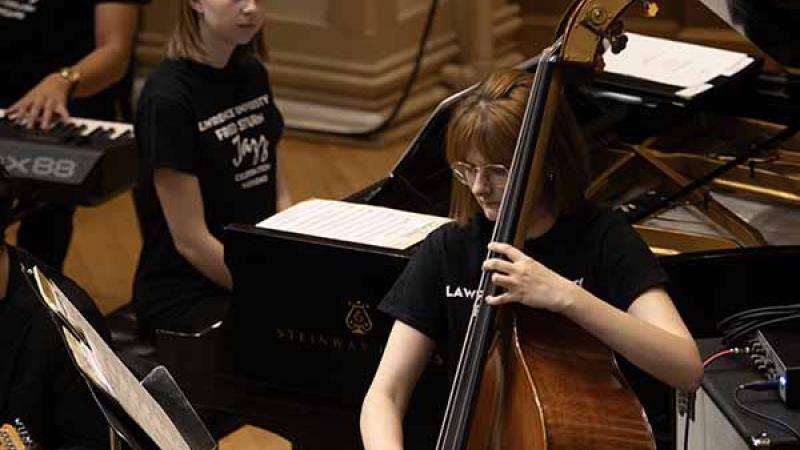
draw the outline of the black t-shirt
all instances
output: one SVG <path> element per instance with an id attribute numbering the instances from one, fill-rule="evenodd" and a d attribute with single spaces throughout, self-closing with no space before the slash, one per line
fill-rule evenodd
<path id="1" fill-rule="evenodd" d="M 482 215 L 476 215 L 464 228 L 448 223 L 432 233 L 423 243 L 393 287 L 379 305 L 379 309 L 436 340 L 439 351 L 445 356 L 451 376 L 458 361 L 480 277 L 482 264 L 488 251 L 486 247 L 490 239 L 493 225 Z M 617 213 L 586 205 L 573 215 L 560 217 L 549 231 L 540 237 L 525 242 L 524 252 L 560 275 L 575 282 L 594 295 L 623 311 L 645 290 L 667 282 L 667 276 L 654 256 L 625 219 Z"/>
<path id="2" fill-rule="evenodd" d="M 253 224 L 276 212 L 276 147 L 283 131 L 283 118 L 274 103 L 266 69 L 261 62 L 251 58 L 243 62 L 231 61 L 226 67 L 219 69 L 187 60 L 166 60 L 150 76 L 141 95 L 135 126 L 140 153 L 139 181 L 135 195 L 142 224 L 144 241 L 134 285 L 134 299 L 140 318 L 152 317 L 162 311 L 200 298 L 224 295 L 224 291 L 194 268 L 176 249 L 153 184 L 153 173 L 156 168 L 169 168 L 196 176 L 199 181 L 207 227 L 216 238 L 221 239 L 223 227 L 231 222 Z"/>
<path id="3" fill-rule="evenodd" d="M 108 449 L 108 428 L 84 381 L 71 361 L 61 337 L 48 313 L 24 278 L 19 268 L 21 262 L 27 267 L 38 266 L 67 296 L 74 305 L 104 338 L 108 340 L 108 333 L 99 311 L 86 293 L 70 279 L 47 267 L 43 263 L 24 251 L 9 247 L 9 278 L 6 298 L 0 300 L 0 354 L 4 355 L 0 367 L 0 423 L 9 423 L 18 417 L 22 419 L 34 439 L 46 449 Z"/>
<path id="4" fill-rule="evenodd" d="M 102 2 L 146 3 L 146 0 L 0 0 L 0 81 L 0 108 L 6 108 L 20 98 L 49 74 L 63 67 L 75 64 L 95 49 L 95 6 Z M 92 97 L 74 100 L 69 106 L 70 113 L 76 117 L 113 118 L 114 90 L 107 90 Z"/>

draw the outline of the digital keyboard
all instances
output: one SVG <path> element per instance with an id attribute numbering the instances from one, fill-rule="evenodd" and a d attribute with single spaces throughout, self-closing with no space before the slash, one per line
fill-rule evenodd
<path id="1" fill-rule="evenodd" d="M 78 204 L 88 206 L 98 204 L 133 185 L 136 176 L 137 158 L 132 124 L 79 118 L 72 118 L 67 122 L 59 123 L 47 130 L 34 129 L 30 130 L 14 123 L 5 116 L 5 111 L 0 108 L 0 160 L 12 178 L 20 179 L 23 190 L 32 194 L 36 200 Z"/>

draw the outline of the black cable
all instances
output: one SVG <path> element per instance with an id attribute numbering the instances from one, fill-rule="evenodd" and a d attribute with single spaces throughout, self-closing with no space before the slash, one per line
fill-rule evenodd
<path id="1" fill-rule="evenodd" d="M 800 310 L 800 304 L 793 304 L 789 305 L 769 306 L 751 309 L 739 312 L 731 315 L 718 322 L 717 327 L 720 328 L 725 327 L 729 323 L 745 317 L 750 317 L 751 314 L 755 314 L 763 312 L 783 312 L 787 310 L 793 311 L 794 310 Z"/>
<path id="2" fill-rule="evenodd" d="M 696 392 L 686 392 L 678 390 L 680 391 L 676 391 L 676 411 L 679 416 L 684 416 L 685 420 L 683 438 L 683 446 L 684 450 L 688 450 L 688 445 L 690 422 L 695 420 Z"/>
<path id="3" fill-rule="evenodd" d="M 794 304 L 790 305 L 772 306 L 752 309 L 733 314 L 725 318 L 718 322 L 717 327 L 723 336 L 723 342 L 729 345 L 734 343 L 743 337 L 759 328 L 784 322 L 800 319 L 800 304 Z"/>
<path id="4" fill-rule="evenodd" d="M 687 412 L 685 419 L 684 435 L 683 440 L 683 448 L 684 450 L 688 450 L 688 439 L 689 435 L 690 419 L 689 415 Z"/>
<path id="5" fill-rule="evenodd" d="M 756 313 L 746 318 L 741 318 L 735 321 L 728 322 L 725 326 L 718 327 L 721 332 L 730 331 L 757 322 L 762 322 L 776 318 L 792 316 L 793 315 L 800 314 L 800 309 L 795 310 L 788 310 L 785 312 L 766 312 Z"/>
<path id="6" fill-rule="evenodd" d="M 756 322 L 736 329 L 735 331 L 725 335 L 723 341 L 727 343 L 731 343 L 735 342 L 742 337 L 760 328 L 794 320 L 800 320 L 800 313 L 794 314 L 769 320 Z"/>
<path id="7" fill-rule="evenodd" d="M 741 319 L 734 322 L 730 322 L 727 326 L 718 328 L 724 334 L 731 334 L 740 329 L 755 323 L 761 323 L 776 319 L 787 317 L 791 317 L 800 314 L 800 309 L 793 311 L 788 311 L 785 313 L 763 313 L 754 315 L 748 319 Z"/>
<path id="8" fill-rule="evenodd" d="M 737 406 L 747 413 L 762 420 L 779 426 L 788 431 L 800 442 L 800 433 L 789 424 L 779 419 L 757 411 L 745 405 L 739 397 L 739 394 L 744 390 L 756 390 L 773 389 L 777 387 L 777 383 L 771 382 L 758 382 L 758 384 L 752 383 L 737 386 L 737 387 L 734 393 L 734 399 Z"/>
<path id="9" fill-rule="evenodd" d="M 688 450 L 688 446 L 689 426 L 689 418 L 687 417 L 685 421 L 684 435 L 683 440 L 684 444 L 683 446 L 684 450 Z"/>
<path id="10" fill-rule="evenodd" d="M 760 321 L 768 320 L 774 318 L 787 316 L 785 315 L 789 314 L 795 314 L 800 313 L 800 309 L 794 311 L 789 311 L 781 313 L 777 312 L 766 312 L 754 314 L 748 318 L 744 318 L 728 323 L 726 326 L 718 328 L 721 330 L 732 330 L 740 327 L 744 325 Z"/>
<path id="11" fill-rule="evenodd" d="M 727 340 L 733 342 L 741 336 L 762 327 L 773 324 L 790 321 L 800 318 L 800 312 L 791 315 L 774 317 L 766 319 L 756 320 L 750 322 L 746 322 L 726 330 L 723 333 Z"/>
<path id="12" fill-rule="evenodd" d="M 385 130 L 397 116 L 409 97 L 412 87 L 418 76 L 420 69 L 426 46 L 438 7 L 439 0 L 432 0 L 423 30 L 419 43 L 412 72 L 406 82 L 399 99 L 390 113 L 382 122 L 370 129 L 353 132 L 344 132 L 330 131 L 306 127 L 288 126 L 292 130 L 320 135 L 327 135 L 354 138 L 367 139 Z"/>
<path id="13" fill-rule="evenodd" d="M 791 313 L 800 312 L 800 305 L 788 305 L 790 306 L 775 307 L 761 308 L 749 310 L 727 317 L 718 323 L 718 328 L 730 328 L 734 326 L 738 323 L 750 321 L 754 319 L 767 316 L 780 315 Z"/>

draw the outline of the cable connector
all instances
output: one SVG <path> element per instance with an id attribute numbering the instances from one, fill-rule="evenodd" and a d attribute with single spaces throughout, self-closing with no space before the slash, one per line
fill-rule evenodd
<path id="1" fill-rule="evenodd" d="M 706 368 L 719 359 L 723 357 L 734 355 L 747 354 L 751 353 L 752 348 L 747 346 L 741 347 L 734 347 L 725 349 L 717 352 L 706 359 L 703 363 L 703 367 Z"/>
<path id="2" fill-rule="evenodd" d="M 755 381 L 738 385 L 737 389 L 741 390 L 764 391 L 778 389 L 780 385 L 778 380 L 769 380 L 767 381 Z"/>
<path id="3" fill-rule="evenodd" d="M 688 420 L 695 421 L 695 416 L 696 392 L 686 392 L 678 390 L 676 392 L 676 396 L 677 410 L 679 415 L 682 416 L 686 415 Z"/>

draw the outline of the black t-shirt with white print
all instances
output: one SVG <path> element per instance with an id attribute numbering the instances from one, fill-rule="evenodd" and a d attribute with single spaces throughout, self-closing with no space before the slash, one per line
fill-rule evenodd
<path id="1" fill-rule="evenodd" d="M 154 187 L 153 176 L 155 168 L 168 168 L 196 176 L 200 186 L 206 223 L 212 235 L 220 240 L 224 225 L 235 222 L 253 224 L 276 212 L 276 146 L 283 132 L 283 118 L 274 103 L 266 69 L 255 57 L 244 61 L 232 60 L 226 67 L 219 69 L 185 59 L 164 61 L 149 77 L 141 95 L 135 128 L 140 154 L 139 181 L 135 194 L 144 240 L 134 284 L 134 303 L 141 318 L 152 317 L 167 309 L 199 299 L 225 295 L 224 290 L 205 277 L 177 252 Z"/>
<path id="2" fill-rule="evenodd" d="M 476 215 L 464 228 L 449 223 L 431 233 L 423 243 L 393 287 L 379 305 L 380 310 L 418 330 L 436 341 L 438 350 L 447 360 L 448 372 L 452 376 L 459 357 L 481 273 L 481 266 L 486 256 L 493 225 L 482 215 Z M 617 213 L 586 205 L 573 215 L 560 217 L 549 231 L 540 237 L 525 242 L 524 252 L 560 275 L 578 284 L 591 293 L 624 312 L 641 293 L 652 287 L 666 283 L 667 276 L 654 256 L 625 219 Z"/>

